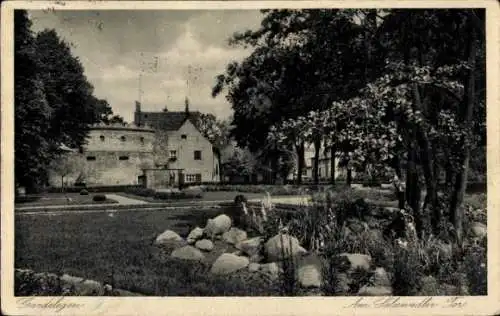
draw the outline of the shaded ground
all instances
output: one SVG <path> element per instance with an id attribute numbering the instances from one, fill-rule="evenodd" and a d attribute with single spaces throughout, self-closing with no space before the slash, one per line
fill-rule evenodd
<path id="1" fill-rule="evenodd" d="M 35 195 L 30 195 L 25 198 L 15 201 L 15 207 L 24 207 L 41 206 L 64 205 L 75 205 L 98 204 L 109 204 L 118 203 L 113 199 L 106 199 L 106 201 L 101 201 L 97 202 L 93 201 L 93 196 L 103 194 L 95 194 L 91 193 L 88 195 L 81 195 L 78 193 L 49 193 L 45 194 Z"/>

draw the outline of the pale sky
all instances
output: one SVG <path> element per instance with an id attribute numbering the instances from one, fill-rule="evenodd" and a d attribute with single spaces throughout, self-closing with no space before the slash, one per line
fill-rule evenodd
<path id="1" fill-rule="evenodd" d="M 156 72 L 149 71 L 144 74 L 142 81 L 143 96 L 142 101 L 144 111 L 161 111 L 165 106 L 172 111 L 184 109 L 184 100 L 187 95 L 191 102 L 190 109 L 213 114 L 222 119 L 231 115 L 232 111 L 223 94 L 214 99 L 211 95 L 211 90 L 215 82 L 215 76 L 224 72 L 226 65 L 234 60 L 239 61 L 249 55 L 250 51 L 228 46 L 227 40 L 234 32 L 259 28 L 261 15 L 257 10 L 194 10 L 134 11 L 117 10 L 113 11 L 59 11 L 53 12 L 29 11 L 33 24 L 33 30 L 38 31 L 52 27 L 64 40 L 73 44 L 72 51 L 80 60 L 84 67 L 87 78 L 94 86 L 96 96 L 107 100 L 115 113 L 124 117 L 127 122 L 133 122 L 134 101 L 139 98 L 139 76 L 142 58 L 143 63 L 152 63 L 158 57 L 158 67 Z M 188 66 L 198 70 L 188 77 Z M 185 84 L 189 77 L 190 85 Z"/>

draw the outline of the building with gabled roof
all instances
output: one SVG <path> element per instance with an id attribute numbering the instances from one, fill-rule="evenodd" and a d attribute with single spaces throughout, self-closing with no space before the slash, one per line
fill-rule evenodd
<path id="1" fill-rule="evenodd" d="M 80 166 L 73 175 L 67 175 L 65 186 L 72 186 L 78 181 L 82 181 L 88 186 L 134 185 L 145 183 L 147 187 L 161 187 L 176 186 L 180 183 L 218 182 L 220 178 L 219 156 L 216 149 L 210 142 L 196 127 L 195 121 L 201 113 L 197 112 L 190 112 L 187 104 L 184 112 L 172 112 L 165 110 L 161 112 L 142 112 L 140 103 L 136 101 L 136 108 L 133 124 L 98 124 L 91 127 L 85 144 L 80 153 L 83 157 L 84 165 Z M 60 176 L 54 175 L 50 181 L 53 186 L 61 186 Z M 63 151 L 69 149 L 61 147 Z"/>

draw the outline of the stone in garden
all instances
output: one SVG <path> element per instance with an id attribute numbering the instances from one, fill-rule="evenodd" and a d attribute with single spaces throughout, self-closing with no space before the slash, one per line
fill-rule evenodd
<path id="1" fill-rule="evenodd" d="M 155 244 L 163 244 L 170 241 L 181 241 L 183 240 L 181 236 L 180 236 L 175 232 L 171 230 L 166 230 L 166 231 L 156 237 Z"/>
<path id="2" fill-rule="evenodd" d="M 365 270 L 368 271 L 370 270 L 371 261 L 371 257 L 368 255 L 356 253 L 343 253 L 339 255 L 339 256 L 347 258 L 349 260 L 351 267 L 350 269 L 353 270 L 360 268 Z"/>
<path id="3" fill-rule="evenodd" d="M 97 295 L 101 294 L 104 290 L 102 285 L 98 282 L 93 280 L 86 280 L 81 283 L 78 291 L 79 295 L 84 295 L 82 296 L 91 295 Z"/>
<path id="4" fill-rule="evenodd" d="M 235 245 L 247 239 L 247 235 L 246 231 L 233 227 L 231 229 L 223 234 L 222 237 L 224 241 L 230 244 Z"/>
<path id="5" fill-rule="evenodd" d="M 189 244 L 191 244 L 195 242 L 196 240 L 200 239 L 203 235 L 204 231 L 202 228 L 198 227 L 197 227 L 192 230 L 191 231 L 187 237 L 187 240 Z"/>
<path id="6" fill-rule="evenodd" d="M 265 259 L 259 254 L 255 254 L 249 257 L 249 261 L 252 263 L 259 263 L 263 261 Z"/>
<path id="7" fill-rule="evenodd" d="M 487 227 L 485 224 L 478 222 L 473 222 L 471 226 L 471 231 L 474 237 L 483 238 L 487 236 Z"/>
<path id="8" fill-rule="evenodd" d="M 232 222 L 230 217 L 224 214 L 222 214 L 212 219 L 208 219 L 204 232 L 209 236 L 214 236 L 222 234 L 228 231 L 231 227 Z"/>
<path id="9" fill-rule="evenodd" d="M 211 272 L 218 275 L 226 275 L 247 267 L 249 264 L 248 258 L 227 253 L 224 253 L 216 259 L 211 268 Z"/>
<path id="10" fill-rule="evenodd" d="M 200 261 L 204 259 L 205 257 L 202 252 L 198 249 L 192 246 L 188 245 L 174 250 L 171 254 L 171 257 L 184 260 Z"/>
<path id="11" fill-rule="evenodd" d="M 202 239 L 204 240 L 200 240 L 195 243 L 195 247 L 201 250 L 208 251 L 209 251 L 213 250 L 214 246 L 213 242 L 212 241 L 207 239 Z"/>
<path id="12" fill-rule="evenodd" d="M 241 242 L 235 246 L 238 250 L 239 249 L 244 253 L 251 257 L 252 256 L 258 254 L 259 254 L 263 240 L 262 237 L 255 237 Z"/>
<path id="13" fill-rule="evenodd" d="M 298 270 L 298 279 L 301 286 L 305 288 L 316 287 L 316 288 L 321 286 L 322 276 L 321 278 L 321 273 L 315 265 L 310 264 L 300 267 Z"/>
<path id="14" fill-rule="evenodd" d="M 286 258 L 302 255 L 306 254 L 307 252 L 304 248 L 300 246 L 299 241 L 295 237 L 285 234 L 278 234 L 267 241 L 265 245 L 265 250 L 268 260 L 273 261 L 278 261 L 283 259 L 283 257 Z"/>
<path id="15" fill-rule="evenodd" d="M 83 282 L 84 279 L 79 277 L 71 276 L 67 274 L 63 274 L 60 278 L 61 281 L 68 284 L 72 285 L 77 284 Z"/>
<path id="16" fill-rule="evenodd" d="M 358 295 L 363 296 L 391 296 L 392 294 L 392 288 L 387 286 L 364 286 L 359 290 Z"/>
<path id="17" fill-rule="evenodd" d="M 251 272 L 255 272 L 259 270 L 260 268 L 260 264 L 256 263 L 249 263 L 248 268 L 249 271 Z"/>
<path id="18" fill-rule="evenodd" d="M 391 282 L 388 274 L 386 270 L 382 267 L 377 267 L 374 272 L 372 279 L 373 279 L 373 285 L 376 286 L 382 286 L 389 287 L 391 286 Z"/>
<path id="19" fill-rule="evenodd" d="M 260 267 L 262 272 L 265 273 L 271 277 L 271 279 L 275 280 L 279 278 L 279 275 L 281 270 L 277 263 L 275 262 L 270 262 L 272 263 L 261 264 L 261 266 Z"/>
<path id="20" fill-rule="evenodd" d="M 192 186 L 183 190 L 183 192 L 192 196 L 199 197 L 201 197 L 203 194 L 203 189 L 199 186 Z"/>

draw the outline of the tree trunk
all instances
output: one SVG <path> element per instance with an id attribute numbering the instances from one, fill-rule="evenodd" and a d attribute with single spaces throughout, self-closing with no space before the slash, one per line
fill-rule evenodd
<path id="1" fill-rule="evenodd" d="M 347 177 L 346 181 L 348 186 L 351 186 L 352 182 L 352 169 L 349 167 L 348 166 L 347 173 Z"/>
<path id="2" fill-rule="evenodd" d="M 470 134 L 468 130 L 463 140 L 463 150 L 460 157 L 461 167 L 456 176 L 453 193 L 451 197 L 450 206 L 450 219 L 454 226 L 457 240 L 460 246 L 462 244 L 463 232 L 463 212 L 462 208 L 463 198 L 466 190 L 470 156 L 470 143 L 471 139 Z M 475 30 L 471 26 L 470 30 L 470 34 L 468 52 L 468 60 L 470 67 L 467 79 L 466 77 L 466 89 L 463 101 L 463 107 L 462 118 L 464 127 L 469 127 L 471 123 L 475 98 L 475 78 L 476 38 Z"/>
<path id="3" fill-rule="evenodd" d="M 302 142 L 300 145 L 296 146 L 295 147 L 297 155 L 297 160 L 298 158 L 297 165 L 298 165 L 297 169 L 297 184 L 301 184 L 302 182 L 302 175 L 304 167 L 304 145 Z"/>
<path id="4" fill-rule="evenodd" d="M 319 160 L 321 145 L 321 139 L 315 139 L 314 142 L 315 151 L 314 160 L 313 170 L 314 184 L 316 184 L 316 186 L 319 182 Z"/>
<path id="5" fill-rule="evenodd" d="M 64 193 L 64 176 L 61 176 L 61 192 Z"/>
<path id="6" fill-rule="evenodd" d="M 441 210 L 437 206 L 437 190 L 434 172 L 434 166 L 433 151 L 429 140 L 426 133 L 422 128 L 423 127 L 417 125 L 413 127 L 416 131 L 417 142 L 420 148 L 420 153 L 426 188 L 427 193 L 425 198 L 423 211 L 430 209 L 432 213 L 431 216 L 431 223 L 434 233 L 438 233 L 438 226 L 441 219 Z M 414 104 L 416 109 L 425 113 L 426 108 L 421 99 L 418 86 L 416 84 L 413 86 L 414 100 L 415 100 Z M 418 207 L 420 210 L 420 206 L 418 203 Z"/>
<path id="7" fill-rule="evenodd" d="M 330 180 L 331 184 L 335 184 L 336 159 L 335 158 L 336 150 L 336 146 L 334 145 L 333 144 L 330 148 L 330 167 L 331 165 L 330 174 Z"/>

